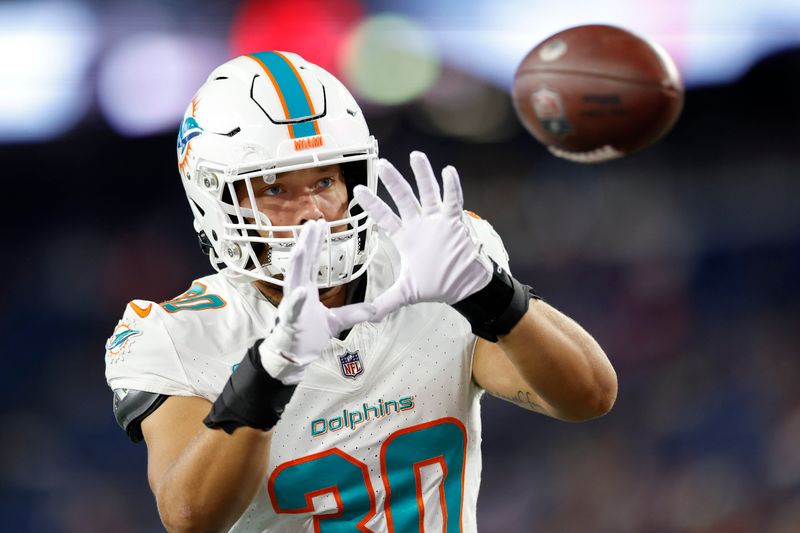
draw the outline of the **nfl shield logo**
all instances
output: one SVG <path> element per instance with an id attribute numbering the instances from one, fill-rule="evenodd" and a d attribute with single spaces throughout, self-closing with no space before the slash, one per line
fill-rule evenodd
<path id="1" fill-rule="evenodd" d="M 544 87 L 534 92 L 531 96 L 532 102 L 535 113 L 543 128 L 552 134 L 559 135 L 565 135 L 571 132 L 572 128 L 566 117 L 563 102 L 559 93 L 550 89 Z"/>
<path id="2" fill-rule="evenodd" d="M 340 364 L 344 377 L 350 377 L 354 379 L 363 372 L 363 366 L 357 351 L 353 352 L 348 351 L 343 355 L 339 356 Z"/>
<path id="3" fill-rule="evenodd" d="M 547 88 L 542 88 L 532 93 L 532 101 L 535 113 L 538 118 L 542 120 L 553 119 L 561 119 L 564 115 L 563 103 L 559 93 Z"/>

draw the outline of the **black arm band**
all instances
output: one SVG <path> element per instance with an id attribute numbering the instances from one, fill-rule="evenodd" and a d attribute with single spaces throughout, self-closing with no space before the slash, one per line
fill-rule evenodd
<path id="1" fill-rule="evenodd" d="M 267 431 L 276 425 L 293 394 L 296 386 L 285 385 L 268 374 L 260 362 L 259 347 L 263 339 L 259 339 L 249 350 L 241 362 L 233 372 L 218 398 L 212 405 L 212 409 L 204 421 L 205 425 L 213 429 L 220 428 L 230 435 L 237 427 L 246 426 Z"/>
<path id="2" fill-rule="evenodd" d="M 487 286 L 452 306 L 469 321 L 474 334 L 492 342 L 498 342 L 498 336 L 507 334 L 521 319 L 527 311 L 530 298 L 539 299 L 538 295 L 528 286 L 520 283 L 492 260 L 493 270 L 492 278 Z"/>

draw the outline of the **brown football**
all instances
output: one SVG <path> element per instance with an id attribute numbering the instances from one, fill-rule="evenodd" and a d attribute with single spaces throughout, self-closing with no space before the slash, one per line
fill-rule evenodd
<path id="1" fill-rule="evenodd" d="M 513 83 L 513 101 L 520 120 L 533 136 L 548 147 L 555 155 L 579 162 L 596 162 L 616 158 L 641 149 L 655 142 L 669 131 L 679 117 L 683 104 L 684 91 L 678 70 L 669 55 L 657 45 L 620 28 L 606 25 L 585 25 L 567 29 L 548 38 L 531 50 L 518 66 Z"/>

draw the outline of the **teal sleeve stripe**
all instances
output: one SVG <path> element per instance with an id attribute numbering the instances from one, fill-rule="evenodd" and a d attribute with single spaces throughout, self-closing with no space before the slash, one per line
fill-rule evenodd
<path id="1" fill-rule="evenodd" d="M 309 117 L 314 115 L 300 80 L 290 64 L 280 55 L 272 51 L 249 54 L 250 56 L 260 61 L 268 70 L 277 84 L 282 95 L 288 112 L 287 120 Z M 316 135 L 313 121 L 292 125 L 293 137 L 304 137 Z"/>

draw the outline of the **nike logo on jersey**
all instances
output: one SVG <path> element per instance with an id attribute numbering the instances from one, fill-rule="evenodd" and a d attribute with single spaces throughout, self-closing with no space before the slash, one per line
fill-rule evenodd
<path id="1" fill-rule="evenodd" d="M 132 301 L 129 304 L 130 306 L 138 316 L 142 318 L 146 318 L 150 314 L 152 307 L 152 303 L 148 305 L 148 306 L 144 308 L 140 307 Z"/>

